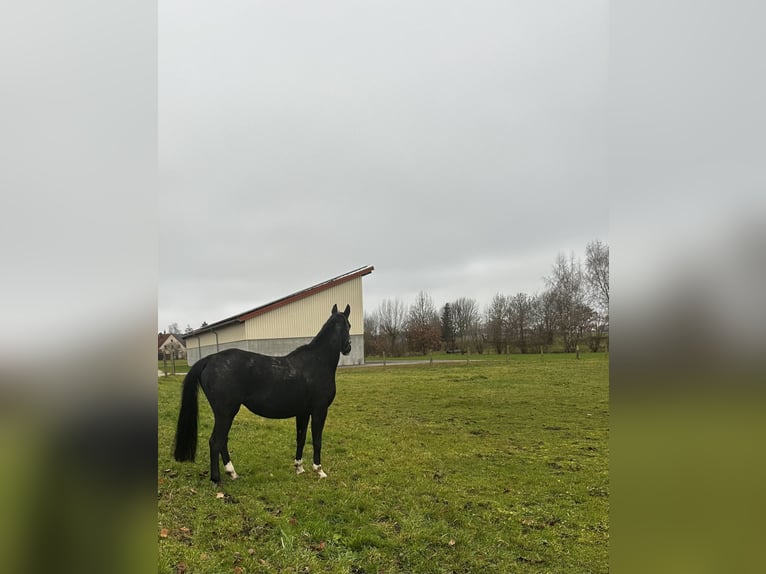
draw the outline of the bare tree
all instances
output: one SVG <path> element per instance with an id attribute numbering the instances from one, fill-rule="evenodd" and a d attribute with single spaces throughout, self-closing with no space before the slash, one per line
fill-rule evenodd
<path id="1" fill-rule="evenodd" d="M 380 316 L 378 311 L 364 314 L 364 345 L 365 355 L 379 355 L 384 351 L 382 340 L 382 335 L 380 325 Z"/>
<path id="2" fill-rule="evenodd" d="M 586 269 L 585 276 L 590 290 L 591 300 L 599 311 L 605 311 L 608 315 L 609 301 L 609 249 L 608 245 L 598 240 L 588 243 L 586 250 Z"/>
<path id="3" fill-rule="evenodd" d="M 606 332 L 609 324 L 609 246 L 597 239 L 586 246 L 586 268 L 585 275 L 589 290 L 590 300 L 594 308 L 594 315 L 590 329 L 589 347 L 595 352 L 599 350 L 602 344 L 607 338 Z"/>
<path id="4" fill-rule="evenodd" d="M 469 344 L 475 341 L 476 328 L 480 321 L 479 307 L 475 300 L 470 298 L 461 297 L 451 304 L 457 338 L 461 341 L 461 347 L 465 348 Z"/>
<path id="5" fill-rule="evenodd" d="M 485 311 L 485 317 L 484 321 L 485 327 L 485 334 L 489 344 L 494 348 L 497 354 L 507 352 L 507 332 L 505 322 L 508 306 L 508 300 L 505 295 L 498 293 L 492 298 Z"/>
<path id="6" fill-rule="evenodd" d="M 508 305 L 509 325 L 513 335 L 513 339 L 520 352 L 524 354 L 528 352 L 531 338 L 533 309 L 533 299 L 524 293 L 519 293 L 509 300 Z"/>
<path id="7" fill-rule="evenodd" d="M 438 349 L 441 337 L 441 329 L 438 315 L 431 297 L 426 293 L 422 291 L 418 293 L 414 303 L 410 306 L 407 318 L 407 332 L 410 348 L 414 351 L 424 354 L 431 350 Z"/>
<path id="8" fill-rule="evenodd" d="M 556 331 L 556 319 L 554 303 L 554 294 L 549 290 L 537 295 L 533 296 L 532 315 L 531 323 L 534 336 L 534 343 L 545 351 L 547 351 L 553 342 Z"/>
<path id="9" fill-rule="evenodd" d="M 603 315 L 594 311 L 589 329 L 588 345 L 592 352 L 598 352 L 606 342 L 608 351 L 608 336 L 607 332 L 608 328 L 608 316 Z"/>
<path id="10" fill-rule="evenodd" d="M 381 302 L 377 311 L 379 316 L 380 325 L 379 326 L 382 333 L 386 338 L 386 346 L 389 353 L 394 353 L 399 349 L 398 344 L 404 331 L 406 316 L 405 306 L 399 298 L 392 299 L 386 299 Z"/>
<path id="11" fill-rule="evenodd" d="M 575 259 L 573 254 L 568 260 L 563 254 L 559 254 L 552 268 L 552 275 L 546 279 L 546 283 L 549 287 L 552 297 L 552 301 L 558 332 L 563 337 L 565 352 L 573 352 L 578 344 L 591 321 L 593 316 L 593 311 L 587 304 L 586 282 L 580 261 Z"/>
<path id="12" fill-rule="evenodd" d="M 179 335 L 182 333 L 181 332 L 176 321 L 172 323 L 167 326 L 167 333 L 173 334 L 175 335 Z"/>

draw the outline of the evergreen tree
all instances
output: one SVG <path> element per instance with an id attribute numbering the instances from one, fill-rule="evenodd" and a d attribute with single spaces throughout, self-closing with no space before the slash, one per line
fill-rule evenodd
<path id="1" fill-rule="evenodd" d="M 456 333 L 452 311 L 451 303 L 446 303 L 442 309 L 441 318 L 440 320 L 442 333 L 442 339 L 446 346 L 447 350 L 452 350 L 455 346 Z"/>

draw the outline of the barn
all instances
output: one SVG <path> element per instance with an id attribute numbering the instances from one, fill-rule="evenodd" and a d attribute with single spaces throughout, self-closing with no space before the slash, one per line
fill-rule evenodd
<path id="1" fill-rule="evenodd" d="M 352 352 L 346 356 L 341 355 L 339 365 L 356 365 L 364 363 L 363 299 L 362 278 L 374 270 L 374 266 L 365 266 L 286 296 L 266 304 L 205 326 L 184 335 L 188 364 L 191 365 L 202 357 L 229 348 L 238 348 L 263 354 L 277 356 L 285 355 L 299 346 L 309 342 L 317 333 L 327 319 L 334 304 L 343 309 L 347 303 L 351 306 L 350 324 L 351 328 Z"/>

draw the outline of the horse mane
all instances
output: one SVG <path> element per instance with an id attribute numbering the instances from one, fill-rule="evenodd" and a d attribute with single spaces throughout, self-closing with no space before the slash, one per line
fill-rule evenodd
<path id="1" fill-rule="evenodd" d="M 332 314 L 327 320 L 316 335 L 312 339 L 308 345 L 315 346 L 318 341 L 324 337 L 326 337 L 330 331 L 334 328 L 334 322 L 335 314 Z"/>
<path id="2" fill-rule="evenodd" d="M 297 354 L 302 351 L 315 348 L 323 338 L 327 337 L 329 331 L 331 331 L 333 327 L 333 320 L 336 314 L 332 314 L 327 320 L 316 335 L 309 342 L 299 346 L 285 356 L 292 356 Z"/>

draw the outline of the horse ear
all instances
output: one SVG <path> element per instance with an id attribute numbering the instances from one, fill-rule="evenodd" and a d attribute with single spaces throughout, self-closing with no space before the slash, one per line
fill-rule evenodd
<path id="1" fill-rule="evenodd" d="M 345 309 L 344 312 L 345 317 L 348 318 L 350 314 L 350 305 L 347 304 Z"/>
<path id="2" fill-rule="evenodd" d="M 334 314 L 338 312 L 337 305 L 338 304 L 334 304 L 334 305 L 331 311 L 331 314 Z"/>

